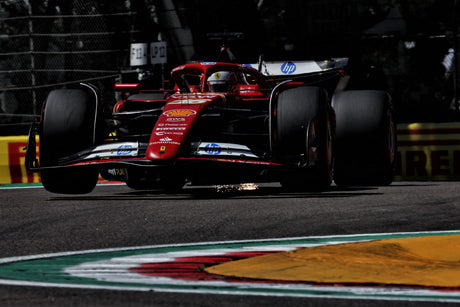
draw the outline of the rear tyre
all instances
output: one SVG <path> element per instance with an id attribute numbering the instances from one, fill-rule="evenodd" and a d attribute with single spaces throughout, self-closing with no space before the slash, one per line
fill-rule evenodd
<path id="1" fill-rule="evenodd" d="M 96 127 L 97 107 L 97 100 L 95 94 L 83 89 L 61 89 L 51 91 L 46 99 L 43 111 L 43 117 L 40 138 L 40 166 L 47 167 L 59 165 L 59 159 L 76 153 L 84 149 L 94 145 L 98 137 Z M 95 187 L 98 177 L 98 171 L 90 169 L 73 169 L 69 168 L 64 170 L 46 170 L 41 173 L 41 181 L 46 190 L 56 193 L 71 194 L 83 194 L 91 192 Z"/>
<path id="2" fill-rule="evenodd" d="M 282 162 L 293 167 L 293 170 L 281 176 L 280 181 L 283 187 L 290 190 L 321 190 L 330 186 L 332 179 L 332 161 L 333 117 L 329 106 L 326 92 L 322 88 L 301 86 L 284 90 L 279 95 L 272 114 L 272 137 L 273 151 L 276 158 Z"/>
<path id="3" fill-rule="evenodd" d="M 335 94 L 332 100 L 332 104 L 336 117 L 336 140 L 335 144 L 334 177 L 335 183 L 342 186 L 359 185 L 388 185 L 393 181 L 395 165 L 396 141 L 396 130 L 390 96 L 385 92 L 381 91 L 364 90 L 360 91 L 346 91 Z"/>

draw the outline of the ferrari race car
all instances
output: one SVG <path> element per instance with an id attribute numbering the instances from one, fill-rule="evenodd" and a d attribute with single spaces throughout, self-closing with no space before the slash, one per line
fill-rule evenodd
<path id="1" fill-rule="evenodd" d="M 344 71 L 347 60 L 342 58 L 319 62 L 313 61 L 262 62 L 255 64 L 239 64 L 228 62 L 204 62 L 188 64 L 173 69 L 171 75 L 175 87 L 169 90 L 153 90 L 145 88 L 140 84 L 115 84 L 115 90 L 126 94 L 125 98 L 115 104 L 112 114 L 104 114 L 98 89 L 90 84 L 81 84 L 80 88 L 52 90 L 44 102 L 40 122 L 32 126 L 27 147 L 26 168 L 33 172 L 41 172 L 41 180 L 46 190 L 57 193 L 79 194 L 92 192 L 100 175 L 107 180 L 124 181 L 132 189 L 162 189 L 168 191 L 177 191 L 187 183 L 193 185 L 224 184 L 256 182 L 278 182 L 289 190 L 322 189 L 329 187 L 332 181 L 345 186 L 358 184 L 384 185 L 392 183 L 395 157 L 396 133 L 390 96 L 385 91 L 369 90 L 346 90 L 350 77 Z M 39 135 L 39 159 L 37 159 L 35 137 Z"/>

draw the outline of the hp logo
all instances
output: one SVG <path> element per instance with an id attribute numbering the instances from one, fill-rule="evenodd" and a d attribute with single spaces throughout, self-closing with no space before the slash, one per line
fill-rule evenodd
<path id="1" fill-rule="evenodd" d="M 290 62 L 285 62 L 281 67 L 281 72 L 284 74 L 290 74 L 294 73 L 296 69 L 296 65 L 294 63 Z"/>
<path id="2" fill-rule="evenodd" d="M 219 155 L 221 152 L 221 148 L 218 144 L 212 143 L 208 144 L 204 147 L 206 148 L 205 151 L 208 154 L 215 155 Z"/>
<path id="3" fill-rule="evenodd" d="M 117 154 L 119 156 L 124 156 L 128 155 L 132 153 L 132 148 L 134 148 L 130 145 L 128 144 L 126 145 L 122 145 L 118 147 Z"/>

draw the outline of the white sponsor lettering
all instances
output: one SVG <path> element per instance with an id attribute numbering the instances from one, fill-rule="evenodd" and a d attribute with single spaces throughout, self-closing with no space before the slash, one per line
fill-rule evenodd
<path id="1" fill-rule="evenodd" d="M 244 145 L 227 143 L 202 142 L 200 143 L 196 152 L 197 155 L 221 155 L 232 156 L 258 158 L 258 156 L 251 152 L 250 148 Z"/>
<path id="2" fill-rule="evenodd" d="M 151 142 L 150 141 L 149 145 L 153 145 L 160 144 L 164 145 L 165 144 L 176 145 L 180 145 L 180 143 L 179 142 L 167 141 L 163 141 L 159 140 L 161 141 Z"/>
<path id="3" fill-rule="evenodd" d="M 157 132 L 159 130 L 169 130 L 167 131 L 176 130 L 186 130 L 186 128 L 184 127 L 163 127 L 159 128 L 156 128 Z"/>
<path id="4" fill-rule="evenodd" d="M 202 104 L 206 103 L 210 101 L 209 99 L 181 99 L 179 100 L 175 100 L 168 103 L 170 104 Z"/>
<path id="5" fill-rule="evenodd" d="M 181 117 L 169 117 L 165 120 L 167 121 L 174 122 L 181 122 L 185 121 L 185 118 Z"/>
<path id="6" fill-rule="evenodd" d="M 158 131 L 160 132 L 155 132 L 155 135 L 159 136 L 170 135 L 182 135 L 185 133 L 181 132 L 166 132 Z"/>

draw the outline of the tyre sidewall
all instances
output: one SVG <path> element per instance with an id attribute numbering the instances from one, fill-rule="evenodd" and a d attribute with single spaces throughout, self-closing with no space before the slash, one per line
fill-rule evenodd
<path id="1" fill-rule="evenodd" d="M 292 189 L 301 190 L 312 189 L 317 190 L 329 186 L 332 180 L 331 159 L 329 152 L 332 145 L 330 141 L 333 136 L 333 118 L 326 92 L 321 88 L 317 87 L 299 86 L 301 87 L 292 88 L 285 90 L 279 94 L 275 107 L 274 126 L 275 135 L 273 139 L 274 156 L 282 162 L 291 165 L 298 167 L 290 172 L 280 178 L 283 186 Z M 319 160 L 315 165 L 311 165 L 309 160 L 308 129 L 314 119 L 318 125 L 319 139 Z"/>
<path id="2" fill-rule="evenodd" d="M 396 129 L 391 102 L 389 95 L 383 91 L 363 90 L 361 91 L 347 91 L 338 93 L 333 96 L 332 103 L 336 118 L 336 136 L 334 158 L 335 156 L 334 179 L 338 185 L 353 185 L 357 184 L 374 185 L 386 185 L 392 182 L 394 173 L 396 145 Z"/>
<path id="3" fill-rule="evenodd" d="M 74 154 L 95 144 L 95 121 L 97 105 L 95 99 L 86 91 L 82 89 L 61 89 L 50 92 L 45 102 L 42 117 L 42 122 L 40 134 L 40 163 L 42 167 L 57 166 L 59 158 Z M 88 193 L 93 189 L 97 181 L 98 175 L 97 171 L 90 169 L 68 169 L 64 170 L 51 170 L 43 171 L 41 175 L 42 183 L 47 190 L 56 193 L 74 194 Z"/>

